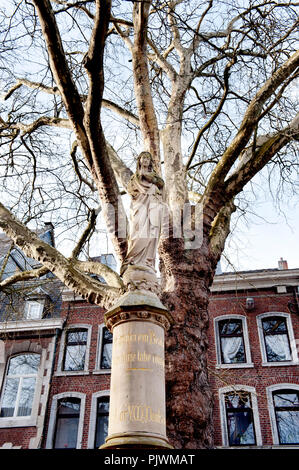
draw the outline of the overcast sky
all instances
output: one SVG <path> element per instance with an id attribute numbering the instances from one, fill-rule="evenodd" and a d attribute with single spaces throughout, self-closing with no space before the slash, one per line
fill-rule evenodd
<path id="1" fill-rule="evenodd" d="M 255 218 L 251 222 L 247 228 L 244 223 L 239 224 L 238 228 L 228 241 L 226 245 L 225 251 L 233 265 L 238 270 L 250 270 L 268 268 L 277 268 L 279 258 L 287 260 L 289 269 L 299 268 L 299 211 L 294 202 L 289 208 L 286 204 L 282 206 L 286 217 L 281 214 L 277 214 L 271 202 L 263 204 L 262 210 L 259 210 L 259 215 L 265 217 L 270 223 L 265 222 L 261 219 Z M 232 271 L 224 257 L 222 259 L 221 264 L 224 271 Z"/>

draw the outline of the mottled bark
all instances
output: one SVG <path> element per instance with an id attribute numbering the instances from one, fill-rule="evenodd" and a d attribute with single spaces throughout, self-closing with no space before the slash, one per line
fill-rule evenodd
<path id="1" fill-rule="evenodd" d="M 212 264 L 207 245 L 203 244 L 200 250 L 183 250 L 183 241 L 178 239 L 176 241 L 170 240 L 162 242 L 161 251 L 163 261 L 161 268 L 164 286 L 165 290 L 162 297 L 163 304 L 167 306 L 174 320 L 174 325 L 167 334 L 166 341 L 166 386 L 167 408 L 167 433 L 171 443 L 176 448 L 186 449 L 191 448 L 213 448 L 212 414 L 213 406 L 213 397 L 209 382 L 207 365 L 208 343 L 207 331 L 209 323 L 208 310 L 209 286 L 211 284 L 216 264 Z"/>

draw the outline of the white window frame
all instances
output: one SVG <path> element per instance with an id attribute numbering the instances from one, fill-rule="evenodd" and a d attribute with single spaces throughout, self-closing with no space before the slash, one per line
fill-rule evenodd
<path id="1" fill-rule="evenodd" d="M 103 333 L 104 329 L 106 326 L 103 322 L 102 324 L 98 326 L 98 345 L 96 354 L 96 358 L 95 369 L 92 374 L 111 374 L 111 368 L 109 369 L 104 369 L 100 367 L 101 359 L 102 355 L 103 337 Z"/>
<path id="2" fill-rule="evenodd" d="M 58 359 L 57 370 L 54 375 L 56 376 L 79 375 L 89 375 L 89 364 L 90 348 L 92 329 L 92 324 L 79 324 L 75 324 L 69 325 L 62 331 L 60 346 Z M 66 336 L 72 329 L 87 329 L 87 335 L 86 350 L 84 368 L 83 370 L 71 371 L 67 371 L 63 370 L 63 364 L 64 354 L 65 348 Z"/>
<path id="3" fill-rule="evenodd" d="M 80 410 L 78 427 L 77 442 L 76 449 L 81 449 L 82 445 L 83 431 L 85 408 L 86 395 L 84 393 L 76 392 L 63 392 L 52 397 L 52 402 L 48 430 L 46 444 L 46 449 L 53 449 L 53 443 L 55 431 L 57 414 L 57 409 L 58 401 L 63 398 L 79 398 L 81 401 L 80 406 Z"/>
<path id="4" fill-rule="evenodd" d="M 90 414 L 89 430 L 88 437 L 88 446 L 87 444 L 88 449 L 93 449 L 94 447 L 95 434 L 96 430 L 97 414 L 97 402 L 98 398 L 103 397 L 110 397 L 110 391 L 108 390 L 104 390 L 97 392 L 92 395 Z"/>
<path id="5" fill-rule="evenodd" d="M 297 365 L 299 364 L 298 356 L 292 323 L 291 319 L 291 315 L 287 313 L 273 311 L 257 315 L 256 319 L 260 345 L 260 347 L 262 358 L 262 366 L 270 367 L 273 366 L 281 366 L 279 367 Z M 268 317 L 281 317 L 286 319 L 286 323 L 291 352 L 292 360 L 288 361 L 268 362 L 267 358 L 265 342 L 264 334 L 263 329 L 262 321 Z"/>
<path id="6" fill-rule="evenodd" d="M 262 446 L 262 439 L 258 407 L 257 396 L 256 391 L 254 387 L 238 384 L 234 385 L 220 388 L 218 392 L 219 394 L 219 398 L 220 416 L 221 424 L 222 442 L 224 447 L 234 448 L 248 448 L 253 447 Z M 228 429 L 227 422 L 225 400 L 225 395 L 230 392 L 237 392 L 239 391 L 244 391 L 250 393 L 251 402 L 251 406 L 253 418 L 253 423 L 255 431 L 256 443 L 255 445 L 233 446 L 229 446 L 229 441 L 227 429 Z"/>
<path id="7" fill-rule="evenodd" d="M 5 386 L 7 374 L 7 369 L 10 359 L 18 355 L 31 354 L 40 354 L 40 364 L 37 371 L 35 388 L 33 401 L 31 415 L 22 417 L 18 416 L 12 417 L 0 417 L 0 428 L 21 427 L 36 426 L 37 422 L 39 407 L 41 392 L 43 381 L 43 377 L 45 365 L 46 357 L 46 351 L 42 349 L 42 352 L 26 351 L 19 352 L 8 357 L 7 359 L 5 371 L 3 375 L 3 383 L 1 389 L 1 400 L 2 398 Z"/>
<path id="8" fill-rule="evenodd" d="M 45 301 L 43 300 L 27 300 L 25 304 L 24 317 L 27 320 L 41 320 L 44 307 L 44 305 Z M 31 317 L 29 316 L 32 305 L 37 305 L 38 303 L 39 307 L 38 316 L 36 317 Z"/>
<path id="9" fill-rule="evenodd" d="M 273 396 L 273 392 L 281 390 L 294 390 L 299 392 L 299 385 L 292 383 L 281 383 L 279 384 L 272 385 L 266 388 L 267 399 L 272 433 L 273 445 L 277 445 L 281 448 L 286 448 L 290 447 L 298 449 L 298 444 L 280 444 L 279 439 L 279 435 L 278 431 Z"/>
<path id="10" fill-rule="evenodd" d="M 237 314 L 229 314 L 225 315 L 222 315 L 214 318 L 214 332 L 215 336 L 216 356 L 217 363 L 216 364 L 216 368 L 245 368 L 254 367 L 254 364 L 252 363 L 250 347 L 248 331 L 247 320 L 246 316 Z M 221 360 L 221 347 L 219 329 L 219 322 L 223 320 L 227 320 L 230 319 L 236 319 L 242 321 L 242 326 L 244 345 L 245 354 L 247 362 L 241 363 L 224 364 Z"/>

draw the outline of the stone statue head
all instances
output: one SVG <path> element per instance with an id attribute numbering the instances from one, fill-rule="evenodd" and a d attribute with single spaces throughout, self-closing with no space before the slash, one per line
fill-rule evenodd
<path id="1" fill-rule="evenodd" d="M 152 156 L 149 151 L 148 153 L 145 151 L 140 153 L 137 159 L 136 173 L 140 173 L 141 171 L 142 162 L 144 161 L 144 160 L 149 162 L 149 172 L 155 171 L 154 170 L 154 166 Z"/>

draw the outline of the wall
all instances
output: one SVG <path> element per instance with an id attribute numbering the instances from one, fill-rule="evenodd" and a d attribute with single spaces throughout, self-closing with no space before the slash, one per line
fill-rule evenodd
<path id="1" fill-rule="evenodd" d="M 288 293 L 277 294 L 276 288 L 257 291 L 214 293 L 211 298 L 209 310 L 210 314 L 209 335 L 210 347 L 209 364 L 211 381 L 214 392 L 214 415 L 215 445 L 223 446 L 218 389 L 230 385 L 241 384 L 255 388 L 259 412 L 262 442 L 263 446 L 273 445 L 273 440 L 266 391 L 266 387 L 280 383 L 299 384 L 299 365 L 263 366 L 257 323 L 257 315 L 268 312 L 284 312 L 290 314 L 288 303 L 295 301 L 290 288 Z M 227 368 L 217 368 L 214 326 L 214 318 L 223 315 L 234 315 L 245 315 L 247 320 L 250 350 L 253 367 L 231 369 Z M 292 314 L 291 319 L 295 338 L 299 341 L 299 315 Z M 253 297 L 255 302 L 255 308 L 251 311 L 246 310 L 246 297 Z"/>

